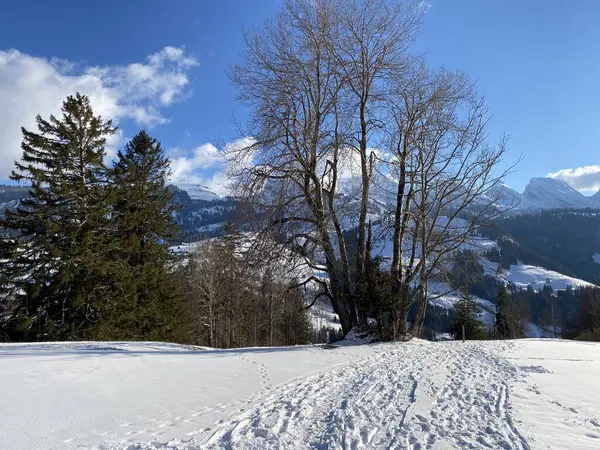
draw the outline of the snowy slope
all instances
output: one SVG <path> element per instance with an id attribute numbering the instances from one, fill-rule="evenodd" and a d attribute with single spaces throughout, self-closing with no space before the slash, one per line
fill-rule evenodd
<path id="1" fill-rule="evenodd" d="M 99 448 L 103 442 L 167 441 L 173 438 L 187 439 L 242 408 L 247 401 L 280 383 L 319 370 L 325 370 L 340 363 L 373 354 L 373 349 L 356 347 L 340 353 L 327 352 L 315 347 L 292 347 L 272 349 L 206 350 L 194 347 L 149 343 L 83 343 L 19 344 L 0 344 L 0 449 L 56 449 Z M 126 448 L 123 444 L 113 448 Z"/>
<path id="2" fill-rule="evenodd" d="M 590 197 L 589 197 L 591 202 L 597 207 L 600 207 L 600 190 L 594 194 Z"/>
<path id="3" fill-rule="evenodd" d="M 523 193 L 523 198 L 532 206 L 539 209 L 566 208 L 582 208 L 594 206 L 590 200 L 563 180 L 548 178 L 532 178 Z"/>
<path id="4" fill-rule="evenodd" d="M 141 450 L 146 449 L 351 449 L 416 448 L 595 449 L 600 441 L 600 390 L 596 381 L 600 365 L 600 344 L 547 340 L 430 343 L 417 340 L 407 343 L 351 346 L 329 349 L 309 347 L 215 350 L 146 343 L 20 344 L 0 346 L 0 449 L 68 449 L 81 448 Z"/>
<path id="5" fill-rule="evenodd" d="M 495 275 L 507 282 L 510 282 L 521 288 L 527 288 L 530 284 L 536 291 L 542 288 L 548 281 L 554 290 L 563 290 L 569 287 L 579 287 L 594 286 L 593 284 L 586 281 L 568 276 L 555 271 L 536 266 L 524 264 L 511 265 L 509 269 L 501 271 L 498 275 L 498 264 L 494 263 L 482 258 L 481 262 L 486 273 Z"/>
<path id="6" fill-rule="evenodd" d="M 217 200 L 221 198 L 220 196 L 208 188 L 208 187 L 197 184 L 187 183 L 177 183 L 176 186 L 180 189 L 186 192 L 192 200 L 203 200 L 208 201 Z"/>
<path id="7" fill-rule="evenodd" d="M 524 198 L 523 195 L 514 190 L 505 184 L 500 184 L 493 188 L 490 193 L 487 199 L 492 199 L 497 206 L 502 209 L 511 209 L 515 208 L 526 209 L 531 207 L 527 199 Z"/>
<path id="8" fill-rule="evenodd" d="M 453 308 L 455 303 L 461 299 L 461 293 L 456 290 L 452 290 L 448 283 L 442 282 L 430 282 L 429 285 L 428 296 L 430 303 L 448 309 Z M 473 297 L 480 305 L 479 320 L 485 327 L 492 327 L 495 323 L 496 306 L 491 301 L 483 299 L 474 295 Z"/>

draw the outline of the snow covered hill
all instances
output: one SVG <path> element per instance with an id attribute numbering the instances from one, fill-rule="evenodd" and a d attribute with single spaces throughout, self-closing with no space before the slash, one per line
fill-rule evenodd
<path id="1" fill-rule="evenodd" d="M 600 442 L 600 391 L 596 382 L 600 365 L 600 345 L 570 341 L 542 340 L 432 343 L 416 340 L 407 343 L 340 346 L 336 348 L 303 347 L 215 350 L 156 343 L 65 343 L 0 345 L 0 449 L 188 449 L 348 449 L 416 448 L 597 449 Z"/>
<path id="2" fill-rule="evenodd" d="M 510 265 L 509 269 L 498 272 L 498 264 L 491 262 L 482 257 L 481 263 L 486 273 L 495 275 L 507 282 L 515 284 L 516 286 L 524 289 L 531 285 L 536 291 L 544 287 L 548 282 L 554 290 L 563 290 L 569 287 L 573 288 L 582 287 L 593 287 L 593 284 L 583 280 L 565 275 L 558 272 L 547 269 L 537 266 L 522 264 Z"/>
<path id="3" fill-rule="evenodd" d="M 220 196 L 208 188 L 208 187 L 197 184 L 189 183 L 176 183 L 176 187 L 186 192 L 192 200 L 201 200 L 208 201 L 217 200 L 221 198 Z"/>

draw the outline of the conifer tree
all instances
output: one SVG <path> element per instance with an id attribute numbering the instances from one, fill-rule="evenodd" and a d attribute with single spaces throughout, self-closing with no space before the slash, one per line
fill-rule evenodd
<path id="1" fill-rule="evenodd" d="M 509 339 L 513 337 L 511 312 L 510 296 L 505 287 L 506 286 L 501 286 L 497 296 L 496 317 L 496 334 L 499 339 Z"/>
<path id="2" fill-rule="evenodd" d="M 451 330 L 455 337 L 455 339 L 460 339 L 462 335 L 462 329 L 464 325 L 465 338 L 469 340 L 484 339 L 486 336 L 481 323 L 478 319 L 477 315 L 480 311 L 480 307 L 474 297 L 465 292 L 462 298 L 455 303 L 454 308 L 456 315 L 454 323 Z"/>
<path id="3" fill-rule="evenodd" d="M 177 340 L 175 321 L 179 319 L 180 293 L 171 264 L 172 258 L 168 248 L 169 241 L 177 237 L 178 229 L 174 221 L 174 207 L 171 192 L 166 188 L 170 162 L 163 153 L 160 143 L 141 130 L 118 154 L 111 172 L 113 206 L 112 211 L 113 237 L 111 245 L 112 260 L 114 271 L 114 286 L 109 315 L 98 331 L 98 337 L 114 339 L 163 339 Z"/>
<path id="4" fill-rule="evenodd" d="M 42 340 L 83 338 L 98 318 L 106 292 L 105 276 L 107 269 L 103 255 L 108 226 L 108 204 L 106 196 L 106 169 L 104 162 L 106 139 L 116 131 L 111 122 L 94 115 L 88 97 L 79 94 L 67 97 L 62 106 L 62 117 L 36 118 L 38 133 L 22 128 L 22 162 L 18 162 L 10 177 L 14 181 L 32 185 L 28 195 L 14 210 L 8 210 L 0 223 L 0 227 L 8 231 L 9 237 L 3 238 L 0 247 L 0 259 L 11 262 L 2 265 L 0 277 L 9 318 L 4 324 L 12 339 Z"/>

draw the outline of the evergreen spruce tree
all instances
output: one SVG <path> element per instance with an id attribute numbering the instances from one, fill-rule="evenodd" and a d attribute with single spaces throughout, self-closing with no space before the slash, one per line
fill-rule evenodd
<path id="1" fill-rule="evenodd" d="M 467 293 L 464 293 L 463 297 L 455 303 L 454 308 L 456 314 L 454 323 L 451 330 L 456 339 L 461 339 L 463 326 L 465 330 L 465 338 L 469 340 L 485 339 L 486 335 L 484 331 L 481 323 L 478 319 L 477 315 L 480 311 L 480 307 L 475 298 Z"/>
<path id="2" fill-rule="evenodd" d="M 12 180 L 31 185 L 29 195 L 14 210 L 8 210 L 0 223 L 0 228 L 7 230 L 9 236 L 2 239 L 0 246 L 0 259 L 11 262 L 1 266 L 2 294 L 6 303 L 7 319 L 3 324 L 10 339 L 42 340 L 59 339 L 74 339 L 86 337 L 91 325 L 98 319 L 106 292 L 105 276 L 107 269 L 103 255 L 108 226 L 108 205 L 106 197 L 106 170 L 104 162 L 106 139 L 116 131 L 111 122 L 94 115 L 88 97 L 77 94 L 67 98 L 62 106 L 62 118 L 51 115 L 48 121 L 37 116 L 38 133 L 23 128 L 22 158 L 11 175 Z"/>
<path id="3" fill-rule="evenodd" d="M 509 294 L 504 286 L 501 286 L 497 296 L 496 317 L 496 334 L 499 339 L 509 339 L 513 337 L 511 314 L 511 299 Z"/>
<path id="4" fill-rule="evenodd" d="M 172 266 L 172 258 L 167 243 L 178 236 L 178 228 L 174 221 L 174 206 L 172 196 L 166 186 L 170 163 L 163 153 L 160 143 L 142 130 L 119 152 L 111 172 L 113 206 L 112 211 L 113 237 L 111 248 L 114 277 L 114 285 L 109 314 L 97 331 L 97 337 L 105 339 L 141 339 L 186 341 L 176 333 L 184 332 L 175 322 L 183 318 L 180 290 Z"/>

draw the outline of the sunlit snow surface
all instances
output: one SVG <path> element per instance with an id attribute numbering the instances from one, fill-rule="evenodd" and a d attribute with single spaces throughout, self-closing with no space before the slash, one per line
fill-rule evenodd
<path id="1" fill-rule="evenodd" d="M 502 279 L 524 289 L 530 284 L 536 291 L 542 288 L 548 282 L 554 290 L 563 290 L 570 286 L 571 288 L 590 286 L 594 286 L 593 284 L 580 279 L 575 278 L 547 269 L 541 267 L 524 264 L 510 265 L 509 269 L 498 272 L 498 264 L 482 259 L 481 261 L 486 273 L 498 275 Z"/>
<path id="2" fill-rule="evenodd" d="M 352 449 L 415 448 L 598 449 L 600 442 L 600 389 L 596 380 L 600 369 L 600 345 L 570 341 L 540 340 L 431 343 L 417 340 L 401 344 L 350 345 L 328 349 L 316 347 L 264 348 L 216 350 L 151 343 L 81 343 L 0 345 L 0 449 L 65 449 L 88 448 L 117 449 Z"/>

